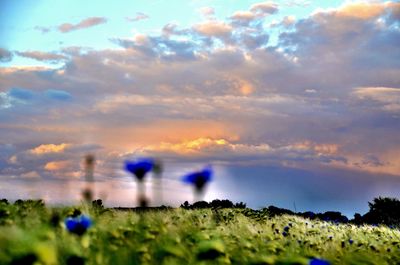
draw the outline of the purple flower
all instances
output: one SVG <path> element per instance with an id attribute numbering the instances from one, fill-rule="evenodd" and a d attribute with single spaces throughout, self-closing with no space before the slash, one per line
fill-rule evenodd
<path id="1" fill-rule="evenodd" d="M 73 217 L 75 218 L 71 217 L 66 218 L 65 223 L 67 230 L 72 233 L 79 235 L 83 235 L 92 224 L 92 219 L 91 221 L 90 217 L 83 215 L 79 215 L 81 216 Z"/>
<path id="2" fill-rule="evenodd" d="M 153 169 L 154 163 L 155 162 L 151 159 L 140 159 L 142 160 L 132 161 L 125 161 L 125 170 L 129 171 L 131 173 L 136 176 L 136 178 L 140 181 L 142 181 L 146 174 Z"/>
<path id="3" fill-rule="evenodd" d="M 205 185 L 207 182 L 211 181 L 213 172 L 211 167 L 207 167 L 200 171 L 194 172 L 183 177 L 183 181 L 190 184 L 194 185 L 198 191 L 202 190 L 202 189 Z"/>
<path id="4" fill-rule="evenodd" d="M 310 260 L 309 265 L 330 265 L 330 262 L 326 261 L 326 260 L 314 258 L 315 259 Z"/>

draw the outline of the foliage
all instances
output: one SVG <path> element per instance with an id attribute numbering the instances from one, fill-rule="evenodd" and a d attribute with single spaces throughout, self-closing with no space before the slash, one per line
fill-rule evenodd
<path id="1" fill-rule="evenodd" d="M 246 208 L 246 204 L 242 202 L 237 203 L 235 204 L 231 201 L 226 199 L 224 200 L 215 199 L 209 203 L 205 201 L 200 201 L 196 202 L 191 205 L 186 200 L 181 206 L 181 208 L 188 209 L 200 209 L 211 208 L 215 209 L 219 208 L 220 209 L 231 208 L 235 208 L 242 209 Z"/>
<path id="2" fill-rule="evenodd" d="M 374 224 L 378 224 L 393 225 L 400 226 L 400 201 L 395 198 L 386 198 L 378 197 L 373 200 L 373 202 L 369 202 L 370 209 L 368 213 L 363 216 L 361 221 L 365 223 Z"/>
<path id="3" fill-rule="evenodd" d="M 47 208 L 39 202 L 29 201 L 21 201 L 16 204 L 0 203 L 0 209 L 3 213 L 0 218 L 0 264 L 40 264 L 44 265 L 61 264 L 179 264 L 380 264 L 400 264 L 400 231 L 383 226 L 358 226 L 350 223 L 344 224 L 306 219 L 302 217 L 290 215 L 272 216 L 266 208 L 259 211 L 249 209 L 225 208 L 211 208 L 193 210 L 164 208 L 136 211 L 128 210 L 102 209 L 86 204 L 76 207 Z M 70 217 L 78 217 L 83 214 L 91 217 L 92 225 L 83 235 L 77 235 L 67 231 L 64 220 Z"/>

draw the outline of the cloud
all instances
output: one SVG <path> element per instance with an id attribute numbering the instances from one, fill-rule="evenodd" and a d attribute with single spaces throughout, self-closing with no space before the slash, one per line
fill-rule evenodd
<path id="1" fill-rule="evenodd" d="M 0 62 L 10 62 L 12 60 L 13 56 L 13 54 L 9 51 L 6 49 L 0 47 Z"/>
<path id="2" fill-rule="evenodd" d="M 309 141 L 304 141 L 286 145 L 273 145 L 266 143 L 249 144 L 243 143 L 239 140 L 229 140 L 222 138 L 215 138 L 202 137 L 181 142 L 162 142 L 156 145 L 150 145 L 140 148 L 137 155 L 162 157 L 168 159 L 175 159 L 181 161 L 194 161 L 198 160 L 223 162 L 225 165 L 238 164 L 265 163 L 271 165 L 299 165 L 308 162 L 323 164 L 334 164 L 347 165 L 347 159 L 339 154 L 339 148 L 337 144 L 317 143 Z"/>
<path id="3" fill-rule="evenodd" d="M 193 26 L 193 29 L 200 34 L 210 37 L 223 37 L 229 35 L 232 31 L 232 27 L 229 25 L 223 22 L 219 21 L 207 21 L 205 22 L 199 23 Z"/>
<path id="4" fill-rule="evenodd" d="M 383 110 L 396 113 L 400 113 L 400 88 L 380 87 L 362 87 L 354 89 L 353 95 L 362 100 L 372 100 L 383 104 L 380 106 Z"/>
<path id="5" fill-rule="evenodd" d="M 64 152 L 66 148 L 67 148 L 71 145 L 69 144 L 63 143 L 58 145 L 52 144 L 43 144 L 36 147 L 30 150 L 29 152 L 36 155 L 40 155 L 52 153 L 57 153 Z"/>
<path id="6" fill-rule="evenodd" d="M 206 156 L 209 155 L 214 156 L 218 153 L 225 153 L 228 157 L 231 155 L 236 155 L 245 156 L 257 154 L 264 154 L 271 150 L 269 144 L 251 145 L 239 144 L 231 143 L 224 139 L 198 138 L 199 139 L 190 140 L 179 143 L 174 143 L 162 142 L 158 145 L 145 147 L 141 150 L 144 152 L 154 152 L 163 154 L 170 152 L 182 155 Z"/>
<path id="7" fill-rule="evenodd" d="M 51 161 L 53 162 L 48 162 L 44 167 L 45 170 L 52 171 L 56 171 L 63 170 L 71 166 L 71 165 L 70 161 Z"/>
<path id="8" fill-rule="evenodd" d="M 398 100 L 398 96 L 400 96 L 400 88 L 380 87 L 359 87 L 361 88 L 356 88 L 353 93 L 357 96 L 362 99 L 367 98 L 374 99 L 380 101 L 386 102 L 390 102 Z"/>
<path id="9" fill-rule="evenodd" d="M 146 14 L 141 12 L 137 12 L 135 16 L 133 17 L 126 17 L 125 19 L 130 22 L 135 22 L 137 21 L 149 19 L 149 16 Z"/>
<path id="10" fill-rule="evenodd" d="M 250 21 L 256 18 L 256 14 L 252 13 L 254 12 L 246 11 L 236 11 L 230 18 L 234 20 L 245 20 Z"/>
<path id="11" fill-rule="evenodd" d="M 268 2 L 263 2 L 254 4 L 250 7 L 250 11 L 259 14 L 272 14 L 277 13 L 279 9 L 277 4 L 273 2 L 267 1 Z"/>
<path id="12" fill-rule="evenodd" d="M 70 93 L 62 90 L 50 89 L 48 90 L 46 90 L 45 95 L 50 99 L 52 99 L 62 101 L 67 101 L 71 99 L 72 99 L 72 97 Z"/>
<path id="13" fill-rule="evenodd" d="M 8 96 L 15 99 L 24 101 L 28 101 L 34 98 L 35 94 L 33 91 L 27 89 L 19 88 L 11 88 L 8 93 Z"/>
<path id="14" fill-rule="evenodd" d="M 35 179 L 41 179 L 41 176 L 35 171 L 31 171 L 21 174 L 21 178 L 30 180 Z"/>
<path id="15" fill-rule="evenodd" d="M 262 21 L 267 15 L 271 15 L 278 12 L 278 5 L 272 2 L 264 2 L 258 3 L 252 5 L 249 10 L 243 11 L 237 11 L 232 14 L 229 18 L 233 26 L 240 27 L 255 27 L 259 30 L 263 29 L 262 28 Z"/>
<path id="16" fill-rule="evenodd" d="M 232 24 L 236 26 L 242 26 L 246 27 L 250 25 L 253 22 L 260 18 L 260 16 L 250 11 L 237 11 L 231 15 L 230 18 L 232 20 Z"/>
<path id="17" fill-rule="evenodd" d="M 60 102 L 62 101 L 67 102 L 72 99 L 72 95 L 68 92 L 61 90 L 54 89 L 50 89 L 42 91 L 36 91 L 36 89 L 16 88 L 12 88 L 5 92 L 0 92 L 0 107 L 5 108 L 10 108 L 21 104 L 25 105 L 29 104 L 33 105 L 43 103 L 42 108 L 47 111 L 53 107 L 56 101 Z"/>
<path id="18" fill-rule="evenodd" d="M 295 16 L 285 16 L 280 23 L 276 24 L 279 26 L 280 25 L 285 27 L 289 27 L 295 24 L 296 20 Z"/>
<path id="19" fill-rule="evenodd" d="M 174 24 L 165 24 L 161 34 L 139 34 L 129 38 L 113 38 L 119 48 L 99 50 L 75 47 L 65 48 L 60 54 L 66 54 L 65 65 L 53 68 L 26 67 L 0 68 L 0 103 L 5 107 L 0 113 L 0 141 L 15 143 L 21 150 L 5 151 L 0 163 L 6 167 L 0 172 L 17 176 L 34 170 L 43 178 L 66 178 L 78 175 L 82 156 L 91 150 L 103 158 L 99 178 L 104 179 L 118 174 L 120 160 L 125 154 L 138 155 L 143 150 L 176 161 L 181 159 L 185 163 L 202 163 L 208 161 L 222 161 L 226 164 L 242 163 L 312 169 L 327 167 L 326 172 L 338 168 L 398 175 L 399 126 L 397 93 L 399 70 L 399 34 L 392 19 L 397 10 L 391 4 L 382 4 L 383 10 L 378 16 L 366 15 L 361 18 L 338 15 L 342 9 L 320 10 L 307 17 L 293 21 L 290 28 L 281 27 L 278 45 L 269 41 L 269 29 L 263 26 L 264 13 L 259 9 L 238 12 L 223 21 L 209 20 L 185 28 Z M 61 152 L 36 156 L 26 151 L 42 145 L 67 142 L 75 144 Z M 50 171 L 44 169 L 49 162 L 70 161 L 70 166 Z M 103 148 L 74 150 L 87 142 L 100 143 Z M 251 22 L 238 25 L 233 22 L 247 19 Z M 193 154 L 190 160 L 186 157 L 188 153 Z M 22 88 L 15 91 L 9 88 Z"/>
<path id="20" fill-rule="evenodd" d="M 293 6 L 306 7 L 310 5 L 311 3 L 311 1 L 305 0 L 293 0 L 291 1 L 287 1 L 285 4 L 286 6 L 293 7 Z"/>
<path id="21" fill-rule="evenodd" d="M 38 51 L 28 51 L 24 52 L 16 52 L 17 55 L 28 58 L 34 59 L 40 61 L 46 61 L 52 63 L 57 63 L 60 61 L 67 59 L 67 57 L 63 55 L 55 53 L 51 53 Z"/>
<path id="22" fill-rule="evenodd" d="M 83 29 L 87 28 L 106 23 L 107 21 L 108 20 L 104 17 L 90 17 L 83 20 L 76 24 L 66 23 L 62 24 L 58 26 L 58 30 L 62 33 L 67 33 L 71 31 Z"/>
<path id="23" fill-rule="evenodd" d="M 381 15 L 382 13 L 385 9 L 385 5 L 384 5 L 380 3 L 375 3 L 361 2 L 351 3 L 351 2 L 345 4 L 336 11 L 337 16 L 351 17 L 361 19 L 368 19 L 375 18 Z"/>
<path id="24" fill-rule="evenodd" d="M 206 18 L 208 19 L 212 18 L 215 14 L 215 9 L 211 7 L 202 7 L 197 11 L 199 11 L 201 15 L 202 15 Z"/>
<path id="25" fill-rule="evenodd" d="M 394 77 L 398 70 L 399 63 L 393 60 L 392 54 L 399 54 L 400 50 L 396 43 L 400 37 L 399 33 L 391 28 L 392 23 L 385 14 L 392 12 L 394 6 L 383 3 L 372 5 L 373 10 L 378 10 L 370 16 L 365 13 L 362 18 L 348 16 L 346 12 L 342 15 L 342 11 L 346 6 L 335 9 L 317 11 L 312 16 L 298 21 L 295 25 L 295 30 L 281 33 L 279 46 L 289 56 L 296 58 L 297 65 L 314 69 L 313 72 L 303 71 L 311 74 L 304 79 L 315 80 L 314 86 L 329 86 L 332 91 L 336 87 L 341 90 L 350 90 L 356 86 L 370 86 L 368 85 L 394 87 L 398 85 Z M 384 27 L 376 23 L 379 19 L 385 23 Z M 335 76 L 327 75 L 335 71 Z M 376 67 L 370 68 L 371 64 Z M 375 16 L 379 13 L 379 17 Z"/>
<path id="26" fill-rule="evenodd" d="M 168 35 L 170 33 L 164 33 L 165 36 L 155 37 L 139 34 L 136 35 L 133 40 L 131 39 L 113 39 L 112 41 L 121 46 L 132 51 L 139 57 L 151 59 L 157 58 L 166 61 L 186 61 L 195 59 L 195 44 L 191 41 L 184 40 L 180 41 L 170 39 Z"/>
<path id="27" fill-rule="evenodd" d="M 34 29 L 39 31 L 43 34 L 45 34 L 51 31 L 51 28 L 49 27 L 35 26 Z"/>

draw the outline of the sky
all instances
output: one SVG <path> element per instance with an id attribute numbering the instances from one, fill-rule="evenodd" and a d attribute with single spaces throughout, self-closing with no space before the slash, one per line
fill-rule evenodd
<path id="1" fill-rule="evenodd" d="M 10 199 L 43 198 L 50 204 L 79 202 L 84 180 L 83 156 L 90 153 L 96 156 L 95 176 L 96 196 L 111 206 L 135 206 L 135 181 L 123 168 L 124 161 L 145 157 L 157 157 L 164 162 L 163 185 L 164 203 L 175 206 L 187 200 L 193 201 L 192 189 L 180 181 L 183 175 L 211 164 L 214 170 L 213 182 L 208 185 L 205 200 L 229 199 L 235 202 L 243 201 L 250 207 L 257 208 L 273 205 L 299 211 L 317 211 L 338 210 L 349 216 L 368 211 L 368 202 L 378 196 L 400 197 L 400 3 L 396 1 L 314 1 L 292 0 L 274 1 L 192 0 L 94 1 L 56 1 L 0 0 L 0 196 Z M 150 175 L 145 183 L 149 194 L 156 192 Z"/>

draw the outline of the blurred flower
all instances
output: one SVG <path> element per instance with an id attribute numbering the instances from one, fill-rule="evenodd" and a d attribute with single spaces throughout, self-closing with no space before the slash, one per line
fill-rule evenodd
<path id="1" fill-rule="evenodd" d="M 349 243 L 352 244 L 355 242 L 351 239 L 349 239 Z"/>
<path id="2" fill-rule="evenodd" d="M 91 182 L 93 182 L 94 169 L 95 163 L 95 156 L 91 154 L 87 154 L 84 159 L 84 162 L 86 174 L 85 175 L 86 181 Z"/>
<path id="3" fill-rule="evenodd" d="M 142 181 L 146 174 L 153 169 L 154 163 L 155 162 L 151 159 L 140 159 L 142 160 L 132 161 L 125 161 L 125 169 L 136 176 L 136 178 L 140 181 Z"/>
<path id="4" fill-rule="evenodd" d="M 91 189 L 89 188 L 85 188 L 82 192 L 82 196 L 86 202 L 90 203 L 93 199 L 93 194 Z"/>
<path id="5" fill-rule="evenodd" d="M 95 160 L 95 156 L 91 154 L 87 154 L 84 159 L 85 171 L 86 187 L 82 192 L 83 199 L 87 202 L 86 203 L 90 204 L 93 199 L 94 189 L 94 172 Z"/>
<path id="6" fill-rule="evenodd" d="M 288 232 L 290 228 L 288 227 L 290 226 L 285 226 L 284 229 L 285 232 Z"/>
<path id="7" fill-rule="evenodd" d="M 314 258 L 315 259 L 310 260 L 309 265 L 330 265 L 330 262 L 326 261 L 326 260 Z"/>
<path id="8" fill-rule="evenodd" d="M 94 165 L 95 159 L 94 155 L 90 154 L 89 154 L 85 156 L 85 164 L 89 167 L 95 166 Z"/>
<path id="9" fill-rule="evenodd" d="M 195 172 L 184 176 L 183 181 L 190 184 L 193 184 L 198 191 L 201 191 L 207 182 L 211 181 L 213 172 L 211 167 L 206 167 L 201 171 Z"/>
<path id="10" fill-rule="evenodd" d="M 161 173 L 163 172 L 163 164 L 161 160 L 160 159 L 156 159 L 153 161 L 153 165 L 152 169 L 154 173 L 155 173 L 157 177 L 161 177 Z"/>
<path id="11" fill-rule="evenodd" d="M 154 174 L 153 173 L 154 178 L 153 187 L 154 201 L 155 199 L 156 204 L 161 205 L 163 204 L 163 196 L 162 177 L 162 173 L 164 168 L 162 160 L 158 159 L 154 159 L 152 171 Z"/>
<path id="12" fill-rule="evenodd" d="M 83 235 L 92 224 L 92 220 L 88 216 L 84 215 L 79 215 L 81 216 L 73 217 L 69 217 L 65 220 L 65 224 L 68 231 L 75 234 L 79 235 Z"/>
<path id="13" fill-rule="evenodd" d="M 137 197 L 138 205 L 141 207 L 145 207 L 148 205 L 148 201 L 145 195 L 145 189 L 144 185 L 143 180 L 145 176 L 149 171 L 153 170 L 155 163 L 153 159 L 139 159 L 141 160 L 131 161 L 125 161 L 125 169 L 134 175 L 135 175 L 138 181 L 137 190 Z"/>

